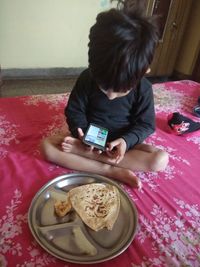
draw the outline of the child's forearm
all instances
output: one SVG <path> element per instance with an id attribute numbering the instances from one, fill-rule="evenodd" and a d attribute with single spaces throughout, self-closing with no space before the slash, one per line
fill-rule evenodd
<path id="1" fill-rule="evenodd" d="M 126 141 L 127 145 L 127 150 L 128 150 L 134 146 L 134 145 L 142 143 L 143 141 L 155 131 L 155 129 L 154 125 L 148 126 L 150 125 L 138 125 L 131 128 L 121 137 Z"/>

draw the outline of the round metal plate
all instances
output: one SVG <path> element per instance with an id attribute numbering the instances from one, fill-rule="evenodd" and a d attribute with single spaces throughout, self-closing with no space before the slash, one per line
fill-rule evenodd
<path id="1" fill-rule="evenodd" d="M 136 208 L 133 202 L 120 186 L 115 182 L 107 178 L 97 175 L 81 173 L 74 173 L 60 176 L 50 181 L 39 190 L 33 199 L 28 214 L 28 221 L 30 229 L 37 242 L 49 253 L 54 256 L 65 261 L 82 264 L 90 264 L 102 262 L 114 258 L 123 252 L 130 244 L 135 236 L 138 222 L 138 217 Z M 97 232 L 92 230 L 84 224 L 75 212 L 71 212 L 62 218 L 57 217 L 54 213 L 54 202 L 58 199 L 64 199 L 68 191 L 75 187 L 90 183 L 107 183 L 116 186 L 120 193 L 120 212 L 112 230 L 103 229 Z M 74 227 L 78 227 L 85 237 L 87 241 L 96 249 L 97 253 L 93 256 L 83 252 L 80 247 L 76 242 L 73 231 Z"/>

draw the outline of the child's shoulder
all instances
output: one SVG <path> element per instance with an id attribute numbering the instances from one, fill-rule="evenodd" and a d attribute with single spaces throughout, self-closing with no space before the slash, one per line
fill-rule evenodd
<path id="1" fill-rule="evenodd" d="M 89 68 L 87 68 L 83 70 L 80 74 L 78 78 L 80 80 L 84 80 L 84 81 L 88 80 L 92 80 L 92 78 Z"/>
<path id="2" fill-rule="evenodd" d="M 140 81 L 137 87 L 136 93 L 138 96 L 151 95 L 152 93 L 152 85 L 151 83 L 147 78 L 143 77 Z"/>
<path id="3" fill-rule="evenodd" d="M 95 86 L 95 82 L 94 79 L 93 79 L 89 69 L 88 68 L 84 70 L 83 70 L 79 76 L 74 87 L 73 86 L 73 91 L 77 92 L 81 94 L 83 93 L 86 94 L 90 94 L 91 91 L 94 90 Z"/>
<path id="4" fill-rule="evenodd" d="M 140 88 L 144 90 L 149 89 L 147 88 L 152 88 L 152 85 L 150 81 L 145 77 L 143 77 L 140 82 Z"/>

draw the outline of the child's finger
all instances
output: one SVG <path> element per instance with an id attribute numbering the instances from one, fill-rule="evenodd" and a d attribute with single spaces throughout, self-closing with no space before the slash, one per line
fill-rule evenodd
<path id="1" fill-rule="evenodd" d="M 113 143 L 108 143 L 107 146 L 106 150 L 109 151 L 111 151 L 114 147 Z"/>
<path id="2" fill-rule="evenodd" d="M 122 154 L 120 157 L 120 155 L 117 157 L 116 164 L 120 163 L 123 158 Z"/>
<path id="3" fill-rule="evenodd" d="M 89 145 L 86 145 L 86 149 L 89 151 L 93 151 L 94 147 Z"/>
<path id="4" fill-rule="evenodd" d="M 78 128 L 78 133 L 79 139 L 81 139 L 82 141 L 84 134 L 81 128 Z"/>
<path id="5" fill-rule="evenodd" d="M 113 158 L 114 156 L 113 151 L 112 153 L 109 149 L 107 150 L 106 148 L 106 155 L 107 153 L 108 157 Z"/>
<path id="6" fill-rule="evenodd" d="M 98 154 L 101 154 L 102 152 L 102 150 L 98 150 L 100 149 L 96 150 L 97 155 Z"/>

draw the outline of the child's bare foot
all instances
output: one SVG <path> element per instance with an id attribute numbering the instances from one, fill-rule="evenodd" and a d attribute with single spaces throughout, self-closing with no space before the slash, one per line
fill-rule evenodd
<path id="1" fill-rule="evenodd" d="M 142 183 L 140 179 L 130 170 L 123 168 L 111 166 L 111 171 L 107 175 L 112 178 L 120 181 L 130 185 L 132 187 L 140 189 L 142 188 Z"/>
<path id="2" fill-rule="evenodd" d="M 81 140 L 78 139 L 70 136 L 68 136 L 64 138 L 64 140 L 61 145 L 62 146 L 62 150 L 65 152 L 69 153 L 78 154 L 81 152 L 83 152 L 84 154 L 85 146 L 81 141 Z"/>

